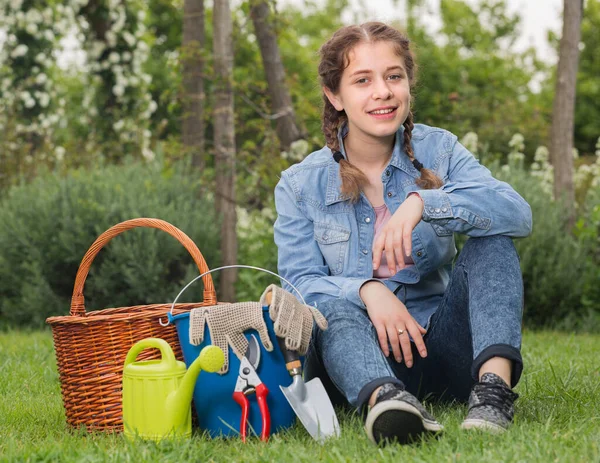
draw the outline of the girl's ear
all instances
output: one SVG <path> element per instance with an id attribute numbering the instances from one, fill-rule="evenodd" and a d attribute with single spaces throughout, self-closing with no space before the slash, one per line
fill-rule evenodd
<path id="1" fill-rule="evenodd" d="M 330 102 L 334 107 L 337 111 L 342 111 L 344 108 L 340 98 L 334 94 L 331 90 L 326 87 L 323 87 L 323 91 Z"/>

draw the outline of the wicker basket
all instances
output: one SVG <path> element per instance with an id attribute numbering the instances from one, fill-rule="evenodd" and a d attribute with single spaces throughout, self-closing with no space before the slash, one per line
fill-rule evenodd
<path id="1" fill-rule="evenodd" d="M 209 270 L 200 251 L 187 235 L 167 222 L 157 219 L 140 218 L 123 222 L 112 227 L 97 238 L 85 255 L 77 272 L 69 316 L 50 317 L 46 320 L 52 328 L 63 400 L 68 424 L 75 426 L 85 425 L 88 431 L 122 431 L 122 413 L 121 396 L 123 363 L 130 347 L 139 340 L 150 337 L 157 337 L 165 340 L 174 348 L 177 358 L 182 359 L 181 350 L 174 325 L 162 326 L 159 322 L 162 316 L 166 322 L 166 314 L 171 307 L 170 303 L 106 309 L 85 313 L 83 287 L 91 265 L 98 252 L 114 237 L 132 228 L 145 227 L 160 229 L 175 237 L 190 253 L 201 274 Z M 203 276 L 204 292 L 204 301 L 200 303 L 176 304 L 176 311 L 188 311 L 195 307 L 216 304 L 216 295 L 211 275 Z M 160 353 L 155 350 L 147 350 L 140 358 L 160 358 Z"/>

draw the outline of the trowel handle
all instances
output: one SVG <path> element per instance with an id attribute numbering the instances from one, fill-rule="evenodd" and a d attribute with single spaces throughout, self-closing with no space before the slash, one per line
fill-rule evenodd
<path id="1" fill-rule="evenodd" d="M 302 366 L 299 357 L 299 353 L 296 351 L 292 351 L 288 350 L 285 344 L 285 338 L 277 337 L 278 344 L 282 352 L 286 363 L 286 367 L 291 376 L 302 375 Z"/>

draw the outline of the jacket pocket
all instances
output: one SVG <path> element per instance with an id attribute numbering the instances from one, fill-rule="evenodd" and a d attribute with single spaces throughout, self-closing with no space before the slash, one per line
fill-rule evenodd
<path id="1" fill-rule="evenodd" d="M 321 223 L 316 222 L 314 228 L 314 237 L 329 268 L 332 275 L 342 274 L 345 257 L 349 244 L 350 230 L 338 225 Z"/>

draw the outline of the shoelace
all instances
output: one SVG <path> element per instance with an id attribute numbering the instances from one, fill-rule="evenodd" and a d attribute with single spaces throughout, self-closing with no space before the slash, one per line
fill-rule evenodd
<path id="1" fill-rule="evenodd" d="M 481 383 L 474 386 L 473 392 L 477 402 L 471 406 L 473 408 L 491 405 L 502 412 L 508 420 L 512 420 L 512 414 L 510 410 L 512 404 L 519 395 L 499 384 L 487 383 Z"/>

